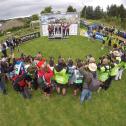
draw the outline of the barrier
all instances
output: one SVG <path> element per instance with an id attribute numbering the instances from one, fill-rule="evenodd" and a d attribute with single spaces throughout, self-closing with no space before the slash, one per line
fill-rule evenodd
<path id="1" fill-rule="evenodd" d="M 40 36 L 40 32 L 36 32 L 22 36 L 17 39 L 19 39 L 23 42 L 37 38 L 41 37 Z"/>
<path id="2" fill-rule="evenodd" d="M 96 32 L 95 39 L 102 41 L 103 41 L 104 37 L 104 35 L 98 32 Z"/>
<path id="3" fill-rule="evenodd" d="M 17 44 L 21 44 L 27 41 L 32 40 L 36 38 L 39 38 L 40 36 L 40 32 L 33 32 L 35 33 L 31 33 L 17 38 L 15 39 L 18 39 L 19 43 Z M 7 50 L 9 47 L 6 42 L 2 43 L 5 44 Z M 13 42 L 14 46 L 16 46 L 15 43 L 14 44 Z M 3 49 L 0 49 L 0 53 L 1 51 Z"/>

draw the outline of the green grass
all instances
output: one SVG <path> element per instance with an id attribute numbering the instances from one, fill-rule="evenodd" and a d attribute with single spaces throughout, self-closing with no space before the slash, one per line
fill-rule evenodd
<path id="1" fill-rule="evenodd" d="M 84 58 L 86 55 L 91 54 L 97 58 L 102 55 L 105 54 L 106 50 L 102 51 L 100 50 L 101 46 L 101 43 L 96 41 L 91 41 L 86 38 L 76 36 L 78 37 L 70 37 L 69 39 L 61 40 L 48 40 L 48 38 L 42 37 L 44 38 L 37 39 L 31 42 L 28 42 L 20 47 L 21 51 L 25 54 L 30 55 L 30 54 L 35 55 L 40 51 L 46 58 L 50 56 L 54 56 L 56 58 L 60 55 L 64 57 L 65 58 L 72 57 L 73 59 L 80 58 Z M 20 55 L 18 54 L 17 54 L 18 56 Z"/>
<path id="2" fill-rule="evenodd" d="M 126 71 L 121 81 L 113 81 L 111 88 L 107 91 L 103 91 L 99 93 L 93 93 L 91 100 L 86 102 L 82 105 L 80 105 L 79 100 L 79 94 L 76 98 L 72 96 L 72 90 L 69 88 L 66 96 L 58 96 L 55 91 L 51 98 L 47 99 L 42 95 L 41 95 L 39 90 L 33 92 L 33 97 L 31 100 L 27 100 L 23 99 L 20 95 L 13 91 L 9 83 L 8 86 L 8 95 L 4 96 L 0 93 L 0 126 L 125 126 L 126 124 L 126 77 Z M 89 41 L 85 38 L 77 36 L 78 37 L 70 37 L 69 39 L 61 40 L 49 40 L 45 37 L 37 39 L 33 41 L 30 41 L 24 44 L 20 47 L 22 51 L 26 54 L 31 54 L 35 55 L 39 51 L 43 52 L 44 57 L 48 58 L 49 56 L 53 56 L 57 59 L 58 56 L 61 55 L 66 58 L 70 56 L 74 59 L 79 58 L 84 58 L 88 54 L 93 54 L 93 56 L 98 57 L 106 53 L 107 49 L 102 51 L 101 49 L 101 43 L 96 41 Z M 18 56 L 21 54 L 15 54 Z"/>

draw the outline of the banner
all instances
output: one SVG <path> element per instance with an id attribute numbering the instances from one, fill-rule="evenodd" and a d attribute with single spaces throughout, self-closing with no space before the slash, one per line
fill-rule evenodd
<path id="1" fill-rule="evenodd" d="M 48 26 L 49 25 L 45 24 L 43 25 L 42 26 L 42 35 L 44 36 L 48 36 Z"/>
<path id="2" fill-rule="evenodd" d="M 78 24 L 71 24 L 70 27 L 70 35 L 77 35 L 78 33 Z"/>
<path id="3" fill-rule="evenodd" d="M 19 39 L 23 42 L 27 41 L 40 37 L 40 32 L 36 32 L 29 34 L 19 37 Z"/>
<path id="4" fill-rule="evenodd" d="M 98 32 L 96 32 L 95 38 L 101 41 L 103 41 L 104 37 L 104 35 Z"/>
<path id="5" fill-rule="evenodd" d="M 53 24 L 57 23 L 66 22 L 72 24 L 78 24 L 79 22 L 79 17 L 78 13 L 62 13 L 58 14 L 48 13 L 50 14 L 45 14 L 41 15 L 41 19 L 39 20 L 41 20 L 41 24 L 44 25 L 48 25 L 49 23 L 53 23 Z"/>

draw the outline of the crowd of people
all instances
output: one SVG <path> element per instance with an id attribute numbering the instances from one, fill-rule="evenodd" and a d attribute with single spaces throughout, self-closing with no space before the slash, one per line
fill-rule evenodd
<path id="1" fill-rule="evenodd" d="M 10 39 L 8 39 L 0 44 L 0 49 L 3 55 L 3 57 L 7 57 L 7 50 L 9 47 L 10 51 L 11 56 L 12 55 L 14 51 L 15 47 L 17 47 L 21 44 L 21 40 L 20 39 L 12 38 Z"/>
<path id="2" fill-rule="evenodd" d="M 77 96 L 79 92 L 81 93 L 80 100 L 81 104 L 82 103 L 86 100 L 91 99 L 92 93 L 92 92 L 96 91 L 98 92 L 101 90 L 107 90 L 109 89 L 111 85 L 113 80 L 121 80 L 123 72 L 126 68 L 126 47 L 125 49 L 126 43 L 122 41 L 122 42 L 114 44 L 111 50 L 108 54 L 103 56 L 99 58 L 99 62 L 97 64 L 95 58 L 91 55 L 86 56 L 85 60 L 80 59 L 76 59 L 75 63 L 71 58 L 69 58 L 65 61 L 64 57 L 59 56 L 58 58 L 58 62 L 55 61 L 53 57 L 50 57 L 48 61 L 39 51 L 38 53 L 35 57 L 31 56 L 32 55 L 27 56 L 22 53 L 20 57 L 16 58 L 12 57 L 11 58 L 6 55 L 2 56 L 1 60 L 0 61 L 0 90 L 5 94 L 10 93 L 7 89 L 7 85 L 8 87 L 7 81 L 10 81 L 14 90 L 18 92 L 25 98 L 32 98 L 32 91 L 35 90 L 40 89 L 40 90 L 46 97 L 50 97 L 56 89 L 57 94 L 62 94 L 64 97 L 67 93 L 67 88 L 72 88 L 73 90 L 73 96 Z"/>
<path id="3" fill-rule="evenodd" d="M 69 36 L 69 30 L 70 24 L 68 23 L 57 23 L 53 24 L 49 24 L 48 27 L 48 31 L 49 37 L 51 37 L 55 35 L 60 34 L 63 36 L 61 37 Z"/>
<path id="4" fill-rule="evenodd" d="M 121 36 L 119 32 L 120 32 L 120 31 L 116 29 L 116 28 L 112 26 L 113 27 L 107 27 L 103 25 L 97 25 L 97 26 L 90 28 L 92 27 L 88 27 L 88 31 L 87 32 L 89 36 L 89 38 L 93 39 L 93 40 L 97 39 L 101 41 L 102 41 L 103 45 L 101 49 L 104 49 L 105 45 L 106 46 L 111 48 L 112 45 L 115 45 L 120 46 L 118 45 L 123 44 L 125 43 L 122 42 L 126 40 Z M 123 48 L 126 48 L 125 45 L 124 46 Z"/>

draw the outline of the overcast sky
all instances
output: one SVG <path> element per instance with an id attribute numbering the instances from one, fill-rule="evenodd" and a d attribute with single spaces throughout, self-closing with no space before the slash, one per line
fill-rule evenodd
<path id="1" fill-rule="evenodd" d="M 39 13 L 44 7 L 48 6 L 52 6 L 52 7 L 54 11 L 56 10 L 65 11 L 67 7 L 67 6 L 71 5 L 78 9 L 76 10 L 81 10 L 84 5 L 90 5 L 94 7 L 98 5 L 99 5 L 105 10 L 107 6 L 107 5 L 116 4 L 118 5 L 123 4 L 126 8 L 126 0 L 0 0 L 0 20 L 3 19 L 12 18 L 16 17 L 27 16 L 31 15 L 35 13 Z"/>

